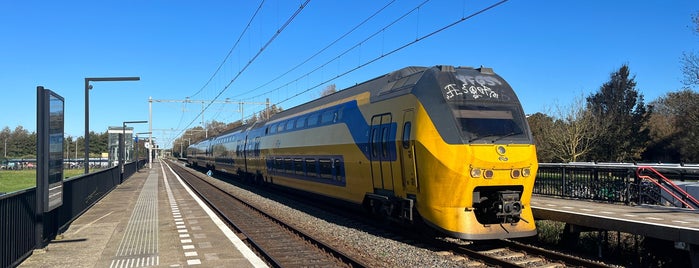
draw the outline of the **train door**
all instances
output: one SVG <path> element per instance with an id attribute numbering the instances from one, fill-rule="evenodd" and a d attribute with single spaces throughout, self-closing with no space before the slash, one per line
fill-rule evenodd
<path id="1" fill-rule="evenodd" d="M 243 169 L 242 171 L 247 173 L 248 171 L 248 163 L 249 155 L 248 157 L 249 152 L 248 145 L 249 147 L 249 142 L 248 135 L 246 135 L 244 141 L 243 146 L 243 150 L 242 154 L 243 158 Z"/>
<path id="2" fill-rule="evenodd" d="M 370 157 L 372 176 L 375 192 L 393 192 L 394 187 L 393 184 L 391 160 L 391 151 L 395 152 L 390 146 L 396 147 L 391 141 L 391 132 L 392 118 L 390 114 L 384 114 L 372 117 L 371 129 L 369 142 L 370 146 Z"/>
<path id="3" fill-rule="evenodd" d="M 402 182 L 407 194 L 413 194 L 417 192 L 417 183 L 414 147 L 414 141 L 411 135 L 412 127 L 413 126 L 412 122 L 414 115 L 414 110 L 408 110 L 404 112 L 402 130 L 400 151 L 402 174 Z"/>

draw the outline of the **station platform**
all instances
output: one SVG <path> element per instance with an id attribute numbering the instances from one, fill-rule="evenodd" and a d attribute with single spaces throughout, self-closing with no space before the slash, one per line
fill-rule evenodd
<path id="1" fill-rule="evenodd" d="M 67 230 L 42 249 L 36 250 L 18 267 L 182 267 L 189 266 L 212 267 L 267 267 L 265 263 L 257 256 L 231 231 L 223 223 L 165 164 L 155 161 L 151 169 L 145 168 L 136 173 L 117 187 L 72 223 Z"/>
<path id="2" fill-rule="evenodd" d="M 693 254 L 699 254 L 699 211 L 655 206 L 628 206 L 588 201 L 548 197 L 534 195 L 531 204 L 535 219 L 554 220 L 591 228 L 619 231 L 662 239 L 670 241 L 681 242 L 693 246 L 692 250 Z"/>

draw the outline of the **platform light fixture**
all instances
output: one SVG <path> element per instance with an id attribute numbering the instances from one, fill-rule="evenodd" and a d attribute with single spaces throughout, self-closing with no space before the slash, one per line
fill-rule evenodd
<path id="1" fill-rule="evenodd" d="M 84 78 L 85 92 L 85 130 L 84 141 L 85 145 L 84 152 L 84 172 L 85 174 L 89 173 L 89 90 L 93 88 L 90 84 L 91 81 L 97 82 L 108 81 L 139 81 L 141 77 L 92 77 L 88 78 Z"/>

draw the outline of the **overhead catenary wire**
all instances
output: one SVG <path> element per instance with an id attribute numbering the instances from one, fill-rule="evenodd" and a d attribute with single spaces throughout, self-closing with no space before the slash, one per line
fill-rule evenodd
<path id="1" fill-rule="evenodd" d="M 207 109 L 230 87 L 232 83 L 236 81 L 237 79 L 260 55 L 286 28 L 300 13 L 311 0 L 306 0 L 306 1 L 299 6 L 299 7 L 287 20 L 275 33 L 260 49 L 247 63 L 213 99 L 210 103 L 209 102 L 203 110 L 189 123 L 185 129 L 192 125 L 201 114 Z M 178 136 L 185 132 L 183 129 Z"/>
<path id="2" fill-rule="evenodd" d="M 381 8 L 368 17 L 345 33 L 309 57 L 300 63 L 293 67 L 287 71 L 274 78 L 250 91 L 248 92 L 253 92 L 266 86 L 280 79 L 295 70 L 307 63 L 343 39 L 348 36 L 362 26 L 375 17 L 395 2 L 395 0 L 391 0 Z M 256 97 L 252 97 L 247 99 L 252 99 Z"/>
<path id="3" fill-rule="evenodd" d="M 238 37 L 238 38 L 227 54 L 214 72 L 204 85 L 196 92 L 187 98 L 192 98 L 202 92 L 211 82 L 228 60 L 233 51 L 237 48 L 239 44 L 243 37 L 250 27 L 262 8 L 266 0 L 261 0 L 260 4 L 251 17 L 248 21 L 246 26 Z M 184 115 L 185 115 L 184 111 L 183 111 L 179 121 L 176 129 L 180 129 L 184 120 Z M 186 106 L 186 103 L 182 105 Z"/>
<path id="4" fill-rule="evenodd" d="M 380 55 L 345 71 L 333 77 L 316 84 L 310 86 L 306 89 L 273 104 L 277 106 L 332 81 L 347 75 L 355 71 L 417 43 L 443 31 L 503 4 L 509 0 L 503 0 L 474 12 L 467 16 L 465 12 L 461 14 L 461 18 L 458 19 L 422 36 L 417 35 L 415 39 L 384 53 L 383 48 Z M 385 31 L 393 25 L 419 9 L 430 0 L 426 0 L 415 7 L 370 36 L 364 39 L 342 53 L 305 74 L 279 87 L 250 98 L 257 98 L 276 91 L 293 83 L 297 83 L 302 79 L 312 74 L 348 53 L 352 50 Z M 276 37 L 290 22 L 308 2 L 307 0 L 297 11 L 277 32 L 248 63 L 225 87 L 214 99 L 218 98 L 222 93 L 226 91 L 229 87 Z M 337 40 L 332 43 L 302 62 L 301 64 L 297 65 L 290 70 L 259 87 L 257 89 L 261 88 L 277 80 L 306 63 L 332 45 L 337 42 Z M 259 111 L 242 118 L 247 119 L 251 118 L 260 111 Z M 338 39 L 338 40 L 349 34 L 348 32 Z M 372 17 L 381 12 L 379 10 Z M 368 21 L 371 17 L 362 22 Z M 196 119 L 189 124 L 191 125 Z M 384 8 L 391 4 L 389 3 Z"/>
<path id="5" fill-rule="evenodd" d="M 431 0 L 425 0 L 414 8 L 408 11 L 385 26 L 367 37 L 358 42 L 354 45 L 331 59 L 320 65 L 308 72 L 280 86 L 273 89 L 250 98 L 251 99 L 261 97 L 263 96 L 279 90 L 293 83 L 295 83 L 306 77 L 307 77 L 330 64 L 331 63 L 339 59 L 343 56 L 349 53 L 353 50 L 359 47 L 364 43 L 382 33 L 394 25 L 407 17 L 412 13 L 430 1 Z M 300 95 L 318 87 L 319 86 L 315 86 L 298 94 L 294 95 L 294 97 Z M 328 81 L 335 80 L 332 79 Z"/>
<path id="6" fill-rule="evenodd" d="M 243 37 L 250 27 L 252 23 L 262 8 L 264 4 L 265 0 L 261 0 L 260 4 L 249 20 L 246 26 L 238 37 L 238 38 L 227 54 L 212 75 L 204 85 L 196 92 L 188 97 L 194 97 L 200 93 L 206 88 L 228 60 L 233 51 L 236 49 Z"/>
<path id="7" fill-rule="evenodd" d="M 473 13 L 467 16 L 463 16 L 459 19 L 438 29 L 419 37 L 414 40 L 407 43 L 368 61 L 333 77 L 317 84 L 287 98 L 281 101 L 275 103 L 275 105 L 279 105 L 289 100 L 299 96 L 334 80 L 344 76 L 368 65 L 414 44 L 465 21 L 485 12 L 494 8 L 508 1 L 509 0 L 502 0 L 500 1 Z M 285 86 L 297 81 L 310 74 L 306 74 L 303 76 L 283 86 Z M 327 62 L 320 67 L 313 70 L 313 72 L 328 64 L 330 62 Z M 348 52 L 345 50 L 339 57 Z M 413 10 L 417 9 L 423 5 L 421 4 Z M 269 92 L 280 89 L 280 87 Z M 362 42 L 355 46 L 361 45 Z M 423 4 L 427 2 L 426 0 Z"/>

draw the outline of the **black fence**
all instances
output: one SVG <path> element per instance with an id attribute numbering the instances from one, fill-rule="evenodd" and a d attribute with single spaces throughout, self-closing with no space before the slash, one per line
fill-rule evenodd
<path id="1" fill-rule="evenodd" d="M 42 247 L 60 232 L 66 230 L 68 225 L 109 192 L 122 182 L 122 175 L 118 166 L 104 170 L 63 180 L 63 202 L 61 206 L 41 216 L 37 216 L 36 199 L 36 187 L 26 190 L 0 196 L 0 267 L 14 267 L 31 254 L 34 249 Z M 132 162 L 125 165 L 123 178 L 128 178 L 144 165 L 146 161 L 142 160 L 138 162 Z M 39 224 L 43 226 L 42 245 L 37 245 L 37 228 Z"/>
<path id="2" fill-rule="evenodd" d="M 533 193 L 536 194 L 569 198 L 592 200 L 630 205 L 644 204 L 661 205 L 667 204 L 667 194 L 663 194 L 660 187 L 654 182 L 638 177 L 636 170 L 643 165 L 625 164 L 591 164 L 587 163 L 577 164 L 561 164 L 541 163 L 537 174 Z M 688 167 L 664 165 L 654 167 L 672 178 L 683 180 L 689 178 L 696 179 L 698 167 Z"/>

